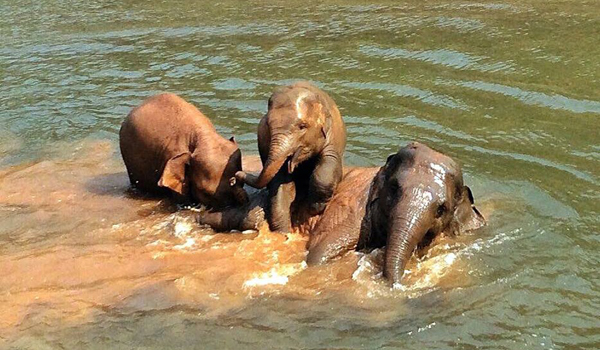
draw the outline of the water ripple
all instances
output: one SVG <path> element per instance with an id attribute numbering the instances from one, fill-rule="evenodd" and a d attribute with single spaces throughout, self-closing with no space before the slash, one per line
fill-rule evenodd
<path id="1" fill-rule="evenodd" d="M 383 48 L 375 46 L 364 45 L 359 48 L 360 52 L 369 56 L 386 58 L 387 59 L 412 59 L 457 69 L 470 69 L 483 72 L 516 72 L 515 65 L 511 62 L 503 62 L 485 63 L 484 61 L 489 60 L 488 57 L 472 55 L 448 49 L 422 50 L 410 50 L 399 48 Z"/>
<path id="2" fill-rule="evenodd" d="M 487 141 L 484 139 L 478 138 L 464 132 L 460 131 L 454 130 L 448 127 L 429 120 L 425 120 L 412 115 L 396 119 L 399 122 L 429 130 L 449 136 L 464 140 L 483 142 Z"/>
<path id="3" fill-rule="evenodd" d="M 428 104 L 440 107 L 444 107 L 463 110 L 467 110 L 468 108 L 464 103 L 449 96 L 436 94 L 430 91 L 425 90 L 406 85 L 386 83 L 366 82 L 337 81 L 336 84 L 349 88 L 364 90 L 374 90 L 390 92 L 400 97 L 411 97 Z"/>
<path id="4" fill-rule="evenodd" d="M 459 32 L 466 33 L 476 32 L 481 30 L 485 28 L 485 24 L 480 20 L 464 18 L 454 17 L 442 17 L 437 18 L 436 26 L 443 28 L 449 27 L 458 29 Z"/>
<path id="5" fill-rule="evenodd" d="M 489 149 L 473 145 L 464 146 L 464 149 L 469 150 L 476 151 L 480 153 L 495 155 L 528 162 L 560 170 L 570 174 L 581 180 L 586 181 L 594 185 L 597 181 L 596 176 L 580 171 L 570 166 L 556 163 L 546 159 L 525 154 Z"/>
<path id="6" fill-rule="evenodd" d="M 539 92 L 525 90 L 518 88 L 500 84 L 481 81 L 458 81 L 457 85 L 477 90 L 496 93 L 515 98 L 524 103 L 529 105 L 533 105 L 545 107 L 556 110 L 564 110 L 576 113 L 591 113 L 600 114 L 600 101 L 588 100 L 583 99 L 581 100 L 570 98 L 557 94 L 551 95 Z"/>
<path id="7" fill-rule="evenodd" d="M 191 35 L 203 34 L 205 35 L 222 37 L 225 36 L 251 35 L 281 35 L 289 32 L 289 29 L 285 25 L 254 23 L 243 25 L 229 25 L 193 27 L 189 26 L 165 29 L 160 32 L 164 37 L 172 38 L 187 37 Z"/>
<path id="8" fill-rule="evenodd" d="M 256 88 L 255 84 L 250 82 L 243 79 L 235 78 L 227 78 L 223 79 L 213 82 L 214 88 L 218 90 L 251 90 Z"/>

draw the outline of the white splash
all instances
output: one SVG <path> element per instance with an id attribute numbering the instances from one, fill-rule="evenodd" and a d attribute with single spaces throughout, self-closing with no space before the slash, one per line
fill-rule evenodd
<path id="1" fill-rule="evenodd" d="M 353 280 L 357 281 L 361 275 L 365 272 L 373 271 L 374 270 L 374 266 L 371 260 L 368 255 L 362 255 L 357 264 L 358 265 L 357 269 L 353 272 L 352 277 Z"/>
<path id="2" fill-rule="evenodd" d="M 249 280 L 245 281 L 243 285 L 244 288 L 259 286 L 270 285 L 274 284 L 283 285 L 287 284 L 288 280 L 288 276 L 282 276 L 277 274 L 277 272 L 270 270 L 269 272 L 261 274 L 258 276 Z"/>
<path id="3" fill-rule="evenodd" d="M 165 240 L 159 239 L 147 244 L 147 246 L 160 246 L 167 245 L 171 242 L 169 242 Z"/>
<path id="4" fill-rule="evenodd" d="M 456 259 L 456 254 L 452 253 L 450 253 L 444 257 L 444 260 L 447 266 L 449 266 L 453 264 Z"/>
<path id="5" fill-rule="evenodd" d="M 399 282 L 395 282 L 394 284 L 393 282 L 392 288 L 393 290 L 406 291 L 407 288 L 400 283 Z"/>
<path id="6" fill-rule="evenodd" d="M 521 230 L 520 228 L 515 229 L 509 232 L 511 234 L 500 233 L 492 238 L 487 240 L 482 239 L 478 239 L 465 250 L 465 254 L 472 255 L 472 251 L 476 251 L 475 252 L 490 248 L 493 246 L 502 244 L 508 241 L 511 241 L 516 239 Z"/>
<path id="7" fill-rule="evenodd" d="M 192 230 L 193 228 L 191 224 L 189 222 L 177 221 L 174 226 L 174 235 L 179 238 L 183 238 L 189 234 Z"/>
<path id="8" fill-rule="evenodd" d="M 426 273 L 416 281 L 411 287 L 412 290 L 425 290 L 433 287 L 438 284 L 440 280 L 447 272 L 450 267 L 455 263 L 457 256 L 455 253 L 449 253 L 442 256 L 438 256 L 427 259 L 417 264 L 417 269 Z"/>
<path id="9" fill-rule="evenodd" d="M 305 261 L 300 262 L 302 263 L 294 264 L 285 264 L 273 267 L 268 271 L 264 273 L 254 274 L 254 277 L 244 282 L 243 288 L 247 288 L 259 286 L 272 285 L 285 285 L 289 281 L 289 277 L 305 269 L 306 269 L 307 265 Z"/>
<path id="10" fill-rule="evenodd" d="M 186 242 L 182 244 L 174 246 L 173 249 L 180 250 L 185 250 L 193 247 L 196 245 L 196 241 L 194 238 L 188 237 L 186 240 Z"/>

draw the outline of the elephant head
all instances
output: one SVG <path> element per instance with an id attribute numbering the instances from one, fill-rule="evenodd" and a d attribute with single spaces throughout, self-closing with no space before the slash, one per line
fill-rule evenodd
<path id="1" fill-rule="evenodd" d="M 485 220 L 475 207 L 470 189 L 464 185 L 461 169 L 451 158 L 435 151 L 425 145 L 414 142 L 400 149 L 398 153 L 389 156 L 385 166 L 381 168 L 373 183 L 370 201 L 377 208 L 372 215 L 372 236 L 386 246 L 384 271 L 384 276 L 395 284 L 399 283 L 403 275 L 406 264 L 418 244 L 441 233 L 452 235 L 485 225 Z"/>
<path id="2" fill-rule="evenodd" d="M 158 183 L 159 186 L 168 188 L 180 195 L 185 196 L 189 195 L 199 202 L 213 208 L 220 208 L 248 203 L 248 196 L 243 187 L 243 183 L 235 181 L 234 174 L 242 169 L 242 160 L 241 153 L 233 137 L 229 140 L 223 139 L 220 145 L 210 152 L 205 147 L 197 148 L 192 152 L 185 152 L 177 155 L 168 160 Z"/>
<path id="3" fill-rule="evenodd" d="M 287 161 L 287 172 L 291 174 L 297 165 L 322 152 L 329 138 L 332 121 L 332 112 L 339 114 L 334 102 L 322 91 L 308 82 L 300 82 L 290 86 L 278 87 L 268 101 L 268 111 L 259 124 L 258 135 L 259 150 L 263 164 L 263 168 L 260 174 L 256 176 L 242 172 L 236 174 L 237 179 L 256 188 L 264 188 L 280 170 Z"/>

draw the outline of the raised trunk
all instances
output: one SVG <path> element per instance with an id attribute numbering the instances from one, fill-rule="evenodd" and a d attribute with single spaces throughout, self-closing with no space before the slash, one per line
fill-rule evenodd
<path id="1" fill-rule="evenodd" d="M 291 137 L 284 135 L 272 137 L 270 145 L 268 157 L 259 176 L 255 176 L 251 174 L 246 174 L 244 180 L 245 183 L 257 189 L 264 188 L 275 176 L 288 158 L 288 157 L 292 155 L 294 151 Z"/>
<path id="2" fill-rule="evenodd" d="M 392 218 L 393 222 L 390 228 L 387 240 L 384 271 L 384 276 L 393 283 L 393 285 L 399 284 L 404 273 L 405 267 L 418 243 L 422 240 L 428 230 L 428 226 L 424 224 L 426 211 L 424 209 L 406 210 L 400 209 L 399 214 Z M 406 208 L 409 206 L 402 206 Z"/>

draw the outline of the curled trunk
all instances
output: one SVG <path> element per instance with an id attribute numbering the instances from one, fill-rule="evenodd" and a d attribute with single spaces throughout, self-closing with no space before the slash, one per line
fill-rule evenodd
<path id="1" fill-rule="evenodd" d="M 245 174 L 243 181 L 247 184 L 257 189 L 264 188 L 275 176 L 284 164 L 288 158 L 294 151 L 291 138 L 285 135 L 274 136 L 271 141 L 269 150 L 269 154 L 267 159 L 260 174 L 256 176 L 249 174 Z"/>

